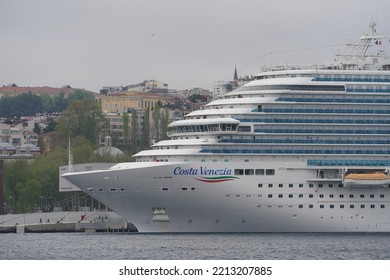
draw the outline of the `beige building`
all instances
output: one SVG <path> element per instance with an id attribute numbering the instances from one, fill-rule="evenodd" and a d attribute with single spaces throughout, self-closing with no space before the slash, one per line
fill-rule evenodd
<path id="1" fill-rule="evenodd" d="M 172 98 L 160 96 L 155 94 L 150 94 L 139 92 L 127 92 L 122 94 L 117 94 L 106 96 L 101 96 L 100 99 L 102 111 L 105 113 L 122 112 L 127 111 L 131 109 L 139 109 L 143 110 L 146 108 L 152 109 L 158 104 L 162 105 L 166 105 L 172 102 Z"/>
<path id="2" fill-rule="evenodd" d="M 141 92 L 125 92 L 127 93 L 116 94 L 100 97 L 100 102 L 103 113 L 110 124 L 110 130 L 109 134 L 112 138 L 113 143 L 122 143 L 131 144 L 130 134 L 131 128 L 131 114 L 135 109 L 137 113 L 138 133 L 141 134 L 144 127 L 144 109 L 153 110 L 158 103 L 161 107 L 172 102 L 172 98 L 158 95 Z M 123 118 L 124 114 L 128 114 L 128 127 L 124 128 Z M 104 133 L 101 136 L 100 143 L 102 144 L 104 140 L 104 137 L 108 134 Z M 152 113 L 150 113 L 148 122 L 151 123 L 152 117 Z M 128 135 L 125 135 L 127 130 Z"/>

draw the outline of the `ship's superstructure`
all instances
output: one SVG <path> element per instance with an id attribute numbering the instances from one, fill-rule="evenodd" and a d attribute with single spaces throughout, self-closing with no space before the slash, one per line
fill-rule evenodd
<path id="1" fill-rule="evenodd" d="M 269 69 L 255 76 L 255 80 L 227 94 L 224 99 L 216 100 L 189 114 L 184 119 L 170 124 L 168 134 L 171 139 L 156 143 L 151 149 L 136 154 L 136 163 L 120 163 L 107 170 L 64 174 L 66 178 L 127 219 L 142 232 L 274 232 L 321 231 L 325 232 L 352 231 L 390 231 L 390 178 L 388 170 L 390 163 L 390 60 L 383 47 L 387 37 L 377 35 L 373 23 L 370 32 L 361 38 L 358 45 L 349 44 L 354 49 L 331 64 L 308 68 L 290 67 Z"/>

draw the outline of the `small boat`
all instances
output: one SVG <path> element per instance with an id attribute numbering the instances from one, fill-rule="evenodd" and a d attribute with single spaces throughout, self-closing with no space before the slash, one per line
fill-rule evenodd
<path id="1" fill-rule="evenodd" d="M 345 175 L 343 181 L 345 186 L 382 186 L 389 185 L 390 183 L 390 176 L 385 173 L 381 172 L 376 172 L 374 173 L 350 173 Z"/>

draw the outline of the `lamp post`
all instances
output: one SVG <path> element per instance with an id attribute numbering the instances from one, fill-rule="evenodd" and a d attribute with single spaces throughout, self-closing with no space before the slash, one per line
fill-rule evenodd
<path id="1" fill-rule="evenodd" d="M 53 212 L 54 211 L 55 201 L 56 203 L 56 198 L 50 195 L 48 201 L 48 207 L 50 212 Z"/>
<path id="2" fill-rule="evenodd" d="M 41 198 L 44 202 L 43 208 L 43 212 L 47 212 L 47 198 L 42 196 L 41 197 Z"/>
<path id="3" fill-rule="evenodd" d="M 10 195 L 9 200 L 12 200 L 12 211 L 9 212 L 12 214 L 16 213 L 15 212 L 15 202 L 13 196 L 11 196 Z"/>

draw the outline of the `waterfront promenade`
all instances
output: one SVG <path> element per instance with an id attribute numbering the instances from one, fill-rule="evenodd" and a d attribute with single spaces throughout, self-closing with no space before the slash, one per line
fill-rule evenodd
<path id="1" fill-rule="evenodd" d="M 127 222 L 127 221 L 113 211 L 88 211 L 86 212 L 76 211 L 70 212 L 44 212 L 34 213 L 14 214 L 0 215 L 0 233 L 21 232 L 19 233 L 38 232 L 66 232 L 89 231 L 93 232 L 100 231 L 120 232 L 121 231 L 136 231 L 135 227 Z"/>

